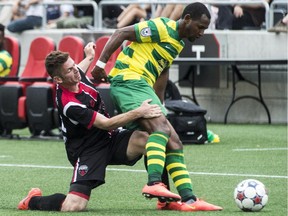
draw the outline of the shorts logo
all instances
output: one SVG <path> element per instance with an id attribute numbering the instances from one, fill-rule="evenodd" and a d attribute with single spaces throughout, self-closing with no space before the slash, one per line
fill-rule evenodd
<path id="1" fill-rule="evenodd" d="M 88 166 L 86 165 L 81 165 L 78 169 L 78 171 L 79 175 L 83 176 L 87 174 L 88 170 Z"/>
<path id="2" fill-rule="evenodd" d="M 143 28 L 140 33 L 142 37 L 146 37 L 151 36 L 151 29 L 148 27 L 144 28 Z"/>

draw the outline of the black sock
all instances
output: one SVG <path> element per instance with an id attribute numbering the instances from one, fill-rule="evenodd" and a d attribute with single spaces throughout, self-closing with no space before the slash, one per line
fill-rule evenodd
<path id="1" fill-rule="evenodd" d="M 61 207 L 66 197 L 66 195 L 58 193 L 48 196 L 38 196 L 32 197 L 28 205 L 30 210 L 34 210 L 51 211 L 61 211 Z"/>

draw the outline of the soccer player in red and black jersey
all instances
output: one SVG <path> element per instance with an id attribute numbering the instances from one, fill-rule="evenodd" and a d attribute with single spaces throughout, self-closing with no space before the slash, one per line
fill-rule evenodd
<path id="1" fill-rule="evenodd" d="M 132 166 L 138 161 L 145 152 L 145 144 L 147 141 L 148 133 L 139 131 L 130 131 L 118 128 L 126 125 L 126 124 L 139 118 L 151 118 L 160 116 L 161 110 L 158 105 L 149 105 L 150 100 L 146 100 L 139 108 L 110 118 L 105 110 L 105 106 L 97 90 L 89 79 L 85 76 L 85 72 L 89 66 L 94 57 L 94 43 L 88 43 L 84 50 L 87 57 L 77 66 L 68 53 L 57 51 L 52 51 L 46 58 L 45 65 L 48 73 L 56 83 L 56 100 L 68 159 L 74 168 L 69 193 L 66 195 L 58 193 L 48 196 L 42 196 L 42 191 L 38 188 L 32 188 L 27 195 L 18 205 L 18 209 L 23 210 L 64 211 L 81 211 L 86 209 L 91 192 L 95 188 L 105 183 L 105 173 L 107 165 L 112 164 L 121 164 Z"/>

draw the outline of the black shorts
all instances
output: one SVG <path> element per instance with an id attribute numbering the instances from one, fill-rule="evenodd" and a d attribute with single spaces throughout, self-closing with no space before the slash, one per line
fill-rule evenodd
<path id="1" fill-rule="evenodd" d="M 142 155 L 141 155 L 130 162 L 127 158 L 127 153 L 126 155 L 129 140 L 133 132 L 128 130 L 122 130 L 112 135 L 111 140 L 104 147 L 100 149 L 96 147 L 94 151 L 92 146 L 87 150 L 87 154 L 83 153 L 78 159 L 76 164 L 74 167 L 73 175 L 72 179 L 71 184 L 79 182 L 88 181 L 90 182 L 91 189 L 96 187 L 104 183 L 105 183 L 105 174 L 107 165 L 126 165 L 130 166 L 134 165 L 137 161 L 141 159 Z"/>

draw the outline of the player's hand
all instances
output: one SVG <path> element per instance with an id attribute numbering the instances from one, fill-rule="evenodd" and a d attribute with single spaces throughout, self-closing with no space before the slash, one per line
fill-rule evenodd
<path id="1" fill-rule="evenodd" d="M 107 84 L 108 80 L 107 75 L 104 69 L 99 67 L 95 65 L 94 68 L 93 68 L 91 73 L 93 77 L 95 82 L 97 83 L 106 82 Z"/>
<path id="2" fill-rule="evenodd" d="M 84 48 L 84 52 L 86 57 L 90 57 L 88 58 L 91 59 L 91 62 L 94 58 L 95 54 L 96 44 L 93 42 L 89 42 Z"/>
<path id="3" fill-rule="evenodd" d="M 159 106 L 155 104 L 150 105 L 149 103 L 153 100 L 151 99 L 147 99 L 149 100 L 145 100 L 139 108 L 138 108 L 140 112 L 143 116 L 141 117 L 146 118 L 151 118 L 158 117 L 162 115 L 162 112 L 160 106 Z"/>

